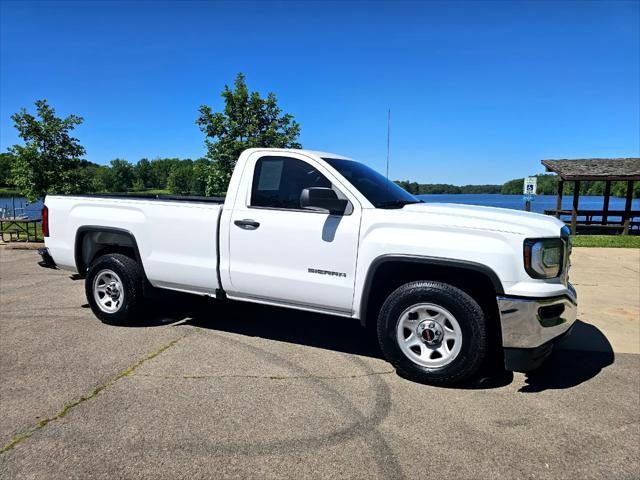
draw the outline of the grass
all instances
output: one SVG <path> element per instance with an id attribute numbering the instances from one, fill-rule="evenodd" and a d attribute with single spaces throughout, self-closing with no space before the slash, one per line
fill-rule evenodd
<path id="1" fill-rule="evenodd" d="M 640 248 L 640 236 L 636 235 L 578 235 L 573 237 L 573 247 L 592 247 L 615 248 Z"/>
<path id="2" fill-rule="evenodd" d="M 0 187 L 0 197 L 20 197 L 19 191 L 18 190 L 6 187 Z"/>
<path id="3" fill-rule="evenodd" d="M 167 189 L 145 189 L 143 190 L 135 191 L 131 191 L 127 192 L 128 194 L 141 195 L 171 195 L 171 192 Z"/>
<path id="4" fill-rule="evenodd" d="M 40 223 L 38 224 L 37 225 L 37 241 L 39 242 L 43 242 L 44 238 L 42 234 L 42 224 Z M 15 228 L 13 225 L 10 229 L 6 224 L 2 224 L 2 232 L 7 232 L 10 230 L 14 230 Z M 26 234 L 22 232 L 18 234 L 18 240 L 21 241 L 25 241 L 26 239 Z M 31 224 L 29 228 L 31 232 L 32 227 Z M 8 241 L 9 236 L 7 234 L 6 237 Z M 15 240 L 15 235 L 14 238 Z"/>

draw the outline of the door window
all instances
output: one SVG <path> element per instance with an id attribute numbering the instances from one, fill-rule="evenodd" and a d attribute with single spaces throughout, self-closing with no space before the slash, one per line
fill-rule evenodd
<path id="1" fill-rule="evenodd" d="M 266 156 L 259 159 L 256 163 L 253 179 L 250 206 L 261 207 L 302 210 L 300 206 L 300 196 L 303 189 L 317 187 L 332 188 L 331 182 L 313 166 L 303 161 L 288 157 Z"/>

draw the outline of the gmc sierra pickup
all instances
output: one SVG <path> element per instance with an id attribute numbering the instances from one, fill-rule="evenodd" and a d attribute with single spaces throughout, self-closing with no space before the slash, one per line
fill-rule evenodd
<path id="1" fill-rule="evenodd" d="M 576 317 L 576 293 L 568 281 L 571 245 L 566 227 L 556 218 L 521 211 L 462 205 L 424 203 L 369 167 L 339 155 L 294 149 L 250 149 L 240 155 L 225 198 L 173 197 L 156 198 L 108 195 L 82 196 L 47 195 L 43 212 L 44 247 L 41 265 L 73 270 L 85 277 L 86 296 L 96 317 L 112 323 L 134 322 L 142 313 L 145 289 L 155 287 L 214 297 L 267 304 L 354 318 L 375 330 L 384 355 L 401 374 L 423 383 L 454 385 L 473 376 L 490 353 L 501 353 L 507 370 L 526 371 L 537 367 L 550 352 L 554 343 L 569 332 Z"/>

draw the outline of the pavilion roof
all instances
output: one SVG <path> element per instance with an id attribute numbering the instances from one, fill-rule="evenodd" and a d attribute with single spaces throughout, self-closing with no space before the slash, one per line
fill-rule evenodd
<path id="1" fill-rule="evenodd" d="M 542 160 L 541 163 L 545 166 L 547 171 L 553 172 L 557 174 L 564 180 L 640 180 L 640 158 L 592 158 L 590 159 L 557 159 Z"/>

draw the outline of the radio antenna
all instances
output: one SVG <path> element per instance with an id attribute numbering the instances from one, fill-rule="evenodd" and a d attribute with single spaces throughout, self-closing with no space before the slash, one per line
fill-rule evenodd
<path id="1" fill-rule="evenodd" d="M 387 181 L 389 178 L 389 167 L 390 145 L 390 109 L 388 109 L 388 115 L 387 136 L 387 145 L 386 166 L 386 173 Z"/>

